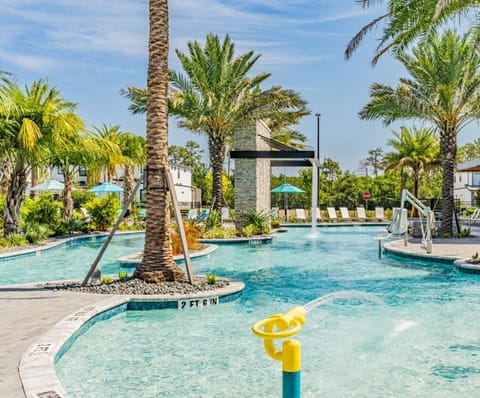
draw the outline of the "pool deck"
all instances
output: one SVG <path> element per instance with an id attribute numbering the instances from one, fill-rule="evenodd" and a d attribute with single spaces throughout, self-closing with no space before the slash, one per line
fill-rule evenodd
<path id="1" fill-rule="evenodd" d="M 30 346 L 63 319 L 77 310 L 88 305 L 104 306 L 111 302 L 114 297 L 106 295 L 100 295 L 62 291 L 51 291 L 35 287 L 34 285 L 18 285 L 14 286 L 0 286 L 0 396 L 8 398 L 26 398 L 19 375 L 19 364 L 22 357 Z M 417 240 L 411 240 L 406 248 L 401 241 L 392 241 L 384 244 L 387 249 L 394 253 L 417 257 L 438 258 L 450 261 L 461 258 L 468 258 L 473 254 L 480 251 L 480 228 L 472 231 L 473 237 L 458 239 L 433 239 L 433 254 L 426 254 Z M 47 397 L 47 395 L 36 395 L 27 395 L 33 398 Z"/>

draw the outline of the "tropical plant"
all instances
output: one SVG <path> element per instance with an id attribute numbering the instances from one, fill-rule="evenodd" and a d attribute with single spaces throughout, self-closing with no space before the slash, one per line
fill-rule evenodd
<path id="1" fill-rule="evenodd" d="M 270 232 L 269 221 L 269 213 L 262 211 L 259 212 L 253 209 L 248 211 L 245 211 L 244 215 L 246 222 L 246 224 L 252 226 L 254 234 L 267 234 Z"/>
<path id="2" fill-rule="evenodd" d="M 112 182 L 116 172 L 116 167 L 122 165 L 123 159 L 121 151 L 119 146 L 120 142 L 120 137 L 125 133 L 120 130 L 120 126 L 117 125 L 113 126 L 104 124 L 99 127 L 93 126 L 93 133 L 97 139 L 99 139 L 108 150 L 102 151 L 100 159 L 95 162 L 95 165 L 101 173 L 103 171 L 104 176 L 100 178 L 104 181 Z M 94 165 L 92 164 L 89 171 L 94 172 Z"/>
<path id="3" fill-rule="evenodd" d="M 184 276 L 183 271 L 174 262 L 171 248 L 169 198 L 166 183 L 168 167 L 168 55 L 169 45 L 168 0 L 149 0 L 149 57 L 147 79 L 147 85 L 148 99 L 146 108 L 147 112 L 147 130 L 146 134 L 147 150 L 147 198 L 146 209 L 147 213 L 144 252 L 141 263 L 134 272 L 135 277 L 151 283 L 166 281 L 182 280 Z"/>
<path id="4" fill-rule="evenodd" d="M 403 170 L 406 168 L 411 169 L 413 184 L 413 195 L 418 198 L 419 196 L 419 188 L 420 172 L 430 166 L 437 166 L 440 164 L 439 159 L 440 158 L 438 140 L 434 135 L 434 129 L 423 128 L 419 129 L 414 127 L 410 129 L 402 125 L 399 132 L 392 132 L 395 138 L 389 139 L 387 144 L 395 149 L 395 152 L 388 153 L 386 156 L 386 162 L 387 168 L 395 170 Z M 416 214 L 415 208 L 412 209 L 413 214 Z"/>
<path id="5" fill-rule="evenodd" d="M 18 234 L 19 225 L 19 212 L 24 196 L 27 184 L 27 177 L 33 167 L 40 167 L 48 164 L 51 148 L 64 144 L 77 130 L 82 121 L 74 113 L 75 105 L 62 99 L 58 90 L 51 88 L 45 80 L 39 80 L 32 83 L 30 87 L 26 86 L 23 90 L 15 83 L 9 82 L 0 85 L 0 124 L 2 134 L 0 138 L 0 151 L 3 155 L 3 162 L 8 171 L 8 181 L 6 203 L 4 211 L 4 235 Z"/>
<path id="6" fill-rule="evenodd" d="M 360 111 L 361 119 L 381 119 L 387 125 L 399 119 L 417 119 L 434 125 L 440 135 L 440 148 L 443 180 L 442 189 L 442 207 L 443 215 L 441 229 L 441 235 L 451 235 L 453 226 L 452 220 L 454 207 L 453 186 L 454 170 L 456 162 L 457 144 L 457 134 L 467 124 L 480 116 L 480 98 L 479 94 L 480 80 L 479 68 L 480 64 L 480 55 L 477 50 L 478 40 L 468 32 L 462 36 L 451 30 L 438 34 L 433 32 L 413 49 L 411 54 L 402 54 L 397 57 L 410 74 L 410 78 L 402 78 L 397 88 L 375 82 L 371 88 L 371 101 Z"/>
<path id="7" fill-rule="evenodd" d="M 307 141 L 307 137 L 303 134 L 297 131 L 288 128 L 284 128 L 273 132 L 272 131 L 271 138 L 281 143 L 295 148 L 302 149 L 305 147 L 305 142 Z"/>
<path id="8" fill-rule="evenodd" d="M 222 184 L 222 176 L 226 145 L 233 137 L 234 130 L 250 124 L 259 119 L 264 119 L 271 125 L 280 126 L 282 121 L 298 120 L 301 116 L 308 114 L 305 101 L 295 92 L 275 86 L 265 90 L 260 89 L 260 85 L 271 75 L 266 73 L 260 73 L 252 77 L 248 76 L 259 57 L 251 51 L 234 58 L 234 45 L 227 34 L 222 43 L 218 36 L 208 33 L 204 49 L 197 41 L 188 43 L 188 55 L 177 49 L 176 53 L 181 63 L 185 74 L 170 71 L 169 78 L 172 92 L 169 103 L 170 114 L 177 118 L 178 125 L 195 133 L 207 135 L 208 140 L 209 154 L 213 177 L 212 187 L 214 207 L 219 213 L 224 203 Z M 137 114 L 145 109 L 143 102 L 148 97 L 137 88 L 128 88 L 124 93 L 132 102 L 130 109 Z"/>
<path id="9" fill-rule="evenodd" d="M 118 198 L 115 194 L 108 194 L 102 198 L 96 198 L 89 202 L 85 204 L 85 208 L 87 209 L 92 221 L 95 225 L 97 229 L 101 231 L 105 231 L 114 224 L 117 218 L 118 214 L 120 210 L 120 202 Z"/>
<path id="10" fill-rule="evenodd" d="M 135 182 L 134 173 L 134 169 L 136 166 L 143 167 L 146 161 L 146 145 L 145 138 L 131 133 L 124 133 L 119 136 L 118 142 L 123 159 L 122 163 L 124 167 L 124 204 L 128 201 L 134 189 Z M 132 209 L 128 209 L 129 212 Z"/>
<path id="11" fill-rule="evenodd" d="M 480 139 L 478 138 L 471 142 L 459 147 L 457 159 L 458 157 L 458 162 L 464 162 L 480 158 Z"/>
<path id="12" fill-rule="evenodd" d="M 116 147 L 111 145 L 101 138 L 95 137 L 80 131 L 74 131 L 61 145 L 57 145 L 51 148 L 50 164 L 60 170 L 64 179 L 63 201 L 64 207 L 64 220 L 68 220 L 72 217 L 73 211 L 73 189 L 74 179 L 82 167 L 94 169 L 109 153 L 118 151 Z"/>
<path id="13" fill-rule="evenodd" d="M 206 275 L 207 284 L 212 285 L 216 285 L 217 283 L 217 278 L 215 274 L 216 273 L 209 274 L 208 272 Z"/>
<path id="14" fill-rule="evenodd" d="M 474 28 L 478 30 L 478 0 L 391 0 L 387 1 L 377 0 L 355 0 L 364 8 L 375 6 L 379 3 L 387 3 L 387 9 L 384 13 L 363 27 L 350 41 L 345 52 L 345 58 L 350 58 L 368 33 L 376 29 L 380 23 L 384 23 L 383 33 L 378 41 L 378 45 L 372 63 L 375 64 L 381 56 L 390 51 L 396 55 L 402 54 L 417 38 L 423 39 L 447 23 L 452 21 L 454 17 L 465 20 L 471 20 Z M 475 17 L 470 18 L 471 14 Z"/>

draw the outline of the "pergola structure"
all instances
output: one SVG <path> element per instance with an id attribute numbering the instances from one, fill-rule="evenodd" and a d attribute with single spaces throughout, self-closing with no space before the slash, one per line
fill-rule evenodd
<path id="1" fill-rule="evenodd" d="M 246 160 L 254 160 L 256 163 L 242 164 L 242 167 L 235 166 L 236 170 L 235 194 L 236 200 L 235 210 L 240 213 L 249 209 L 241 201 L 237 202 L 237 196 L 244 196 L 248 195 L 251 197 L 258 195 L 259 189 L 255 189 L 258 179 L 262 180 L 261 195 L 270 195 L 270 167 L 313 167 L 312 178 L 312 225 L 316 223 L 316 219 L 315 210 L 318 206 L 318 178 L 319 162 L 314 150 L 301 150 L 283 144 L 268 137 L 270 132 L 264 123 L 260 121 L 256 123 L 255 133 L 252 132 L 252 128 L 239 131 L 240 139 L 235 140 L 236 148 L 230 152 L 231 159 Z M 252 171 L 240 169 L 247 168 L 253 169 L 260 161 L 267 161 L 269 170 L 268 177 L 263 176 L 259 176 Z M 247 203 L 258 203 L 253 200 Z M 240 176 L 238 182 L 236 175 Z M 256 211 L 264 209 L 255 208 Z M 264 169 L 267 163 L 264 163 Z"/>

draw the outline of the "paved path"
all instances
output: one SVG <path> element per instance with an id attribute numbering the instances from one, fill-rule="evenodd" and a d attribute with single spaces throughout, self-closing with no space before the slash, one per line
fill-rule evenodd
<path id="1" fill-rule="evenodd" d="M 67 292 L 55 292 L 29 287 L 0 287 L 0 398 L 25 398 L 18 372 L 18 367 L 21 356 L 31 344 L 57 322 L 82 306 L 103 301 L 105 296 L 90 294 Z"/>

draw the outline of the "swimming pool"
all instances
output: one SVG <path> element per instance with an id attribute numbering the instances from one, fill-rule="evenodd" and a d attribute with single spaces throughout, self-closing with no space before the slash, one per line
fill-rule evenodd
<path id="1" fill-rule="evenodd" d="M 47 250 L 0 259 L 0 285 L 21 284 L 45 281 L 83 279 L 86 275 L 90 266 L 95 259 L 107 236 L 93 236 L 68 241 L 63 244 Z M 132 271 L 131 269 L 123 269 L 117 261 L 120 257 L 138 252 L 144 248 L 144 233 L 133 233 L 131 234 L 123 234 L 114 236 L 101 260 L 102 275 L 117 275 L 119 270 Z"/>
<path id="2" fill-rule="evenodd" d="M 458 273 L 453 266 L 391 257 L 377 258 L 377 246 L 373 239 L 378 229 L 370 227 L 331 227 L 319 229 L 318 238 L 309 238 L 310 230 L 306 228 L 293 228 L 267 245 L 223 245 L 208 258 L 194 260 L 195 273 L 213 272 L 245 281 L 246 287 L 242 297 L 235 302 L 198 310 L 184 311 L 172 310 L 128 311 L 92 325 L 56 363 L 57 375 L 71 397 L 281 397 L 281 364 L 272 360 L 264 353 L 262 341 L 252 335 L 250 328 L 254 322 L 333 292 L 355 289 L 375 294 L 385 305 L 372 304 L 356 297 L 320 306 L 308 314 L 306 324 L 297 338 L 302 344 L 302 397 L 426 397 L 476 397 L 480 384 L 480 342 L 477 313 L 480 303 L 480 280 L 475 276 Z"/>

